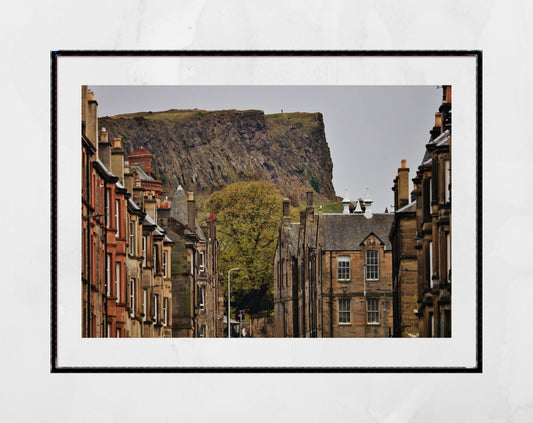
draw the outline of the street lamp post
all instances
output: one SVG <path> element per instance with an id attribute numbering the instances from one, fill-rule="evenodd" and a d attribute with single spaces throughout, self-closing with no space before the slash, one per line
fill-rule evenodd
<path id="1" fill-rule="evenodd" d="M 232 271 L 235 271 L 242 270 L 242 268 L 233 268 L 228 271 L 228 299 L 227 301 L 228 305 L 227 316 L 227 320 L 228 338 L 232 337 L 231 336 L 231 332 L 230 313 L 230 309 L 231 311 L 230 304 L 230 281 L 231 277 L 230 276 Z"/>

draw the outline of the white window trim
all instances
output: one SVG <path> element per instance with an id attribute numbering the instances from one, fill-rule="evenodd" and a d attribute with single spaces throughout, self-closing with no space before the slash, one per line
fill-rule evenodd
<path id="1" fill-rule="evenodd" d="M 338 301 L 338 324 L 341 325 L 351 325 L 351 302 L 349 298 L 339 298 Z M 348 316 L 348 321 L 346 322 L 341 322 L 341 316 L 346 316 L 346 312 Z M 341 302 L 348 306 L 346 310 L 341 310 Z"/>
<path id="2" fill-rule="evenodd" d="M 111 294 L 111 254 L 107 253 L 106 256 L 106 295 L 109 297 Z"/>
<path id="3" fill-rule="evenodd" d="M 152 298 L 153 304 L 153 322 L 156 323 L 157 323 L 158 319 L 158 294 L 153 294 Z"/>
<path id="4" fill-rule="evenodd" d="M 168 260 L 168 252 L 165 250 L 163 250 L 163 276 L 166 278 L 168 278 L 167 268 Z"/>
<path id="5" fill-rule="evenodd" d="M 130 220 L 130 253 L 131 255 L 135 255 L 136 251 L 135 244 L 135 222 L 132 220 Z"/>
<path id="6" fill-rule="evenodd" d="M 204 338 L 206 337 L 207 331 L 207 326 L 205 325 L 199 325 L 199 337 Z"/>
<path id="7" fill-rule="evenodd" d="M 135 278 L 131 278 L 130 283 L 130 305 L 131 311 L 130 309 L 130 314 L 133 318 L 135 315 L 135 288 L 136 283 Z"/>
<path id="8" fill-rule="evenodd" d="M 375 281 L 379 280 L 379 252 L 376 250 L 368 250 L 365 254 L 365 277 L 367 281 Z M 373 264 L 375 263 L 370 264 L 369 261 L 369 253 L 375 253 L 375 257 L 377 261 L 377 263 Z M 377 277 L 369 277 L 370 268 L 374 268 L 375 266 L 376 270 Z"/>
<path id="9" fill-rule="evenodd" d="M 337 257 L 337 277 L 338 281 L 350 281 L 351 279 L 351 261 L 349 256 L 341 256 Z M 348 263 L 347 269 L 348 273 L 348 277 L 346 278 L 341 278 L 340 275 L 340 263 Z M 347 270 L 345 269 L 344 269 L 342 270 Z"/>
<path id="10" fill-rule="evenodd" d="M 105 224 L 106 228 L 109 228 L 110 222 L 110 189 L 106 187 L 105 190 Z"/>
<path id="11" fill-rule="evenodd" d="M 205 309 L 205 299 L 206 289 L 205 285 L 201 285 L 200 288 L 200 302 L 199 306 L 201 309 Z"/>
<path id="12" fill-rule="evenodd" d="M 202 251 L 200 251 L 199 254 L 199 268 L 200 272 L 204 272 L 205 270 L 205 253 Z"/>
<path id="13" fill-rule="evenodd" d="M 164 326 L 167 326 L 168 324 L 168 298 L 166 297 L 164 297 L 163 302 Z"/>
<path id="14" fill-rule="evenodd" d="M 143 321 L 145 322 L 147 319 L 147 289 L 143 289 Z"/>
<path id="15" fill-rule="evenodd" d="M 143 236 L 142 241 L 143 239 L 143 247 L 142 245 L 143 251 L 143 259 L 142 266 L 145 267 L 146 267 L 147 259 L 147 236 Z"/>
<path id="16" fill-rule="evenodd" d="M 378 298 L 367 298 L 366 302 L 367 314 L 366 321 L 367 319 L 367 325 L 380 325 L 380 302 Z M 369 319 L 370 313 L 377 316 L 377 321 L 375 320 L 371 320 Z M 377 304 L 377 309 L 372 309 L 368 306 L 372 303 L 370 302 Z"/>
<path id="17" fill-rule="evenodd" d="M 118 237 L 120 236 L 120 230 L 119 211 L 120 210 L 119 207 L 120 203 L 118 199 L 116 199 L 115 202 L 115 220 L 116 232 L 115 236 Z"/>
<path id="18" fill-rule="evenodd" d="M 115 292 L 116 302 L 118 303 L 120 300 L 120 286 L 121 270 L 121 266 L 120 262 L 115 262 Z"/>

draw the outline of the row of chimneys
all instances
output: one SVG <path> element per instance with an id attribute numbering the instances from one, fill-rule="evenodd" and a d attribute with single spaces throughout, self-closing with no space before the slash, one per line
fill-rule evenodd
<path id="1" fill-rule="evenodd" d="M 103 126 L 98 134 L 97 104 L 92 91 L 88 90 L 87 86 L 82 86 L 82 127 L 83 133 L 93 144 L 96 149 L 96 155 L 106 168 L 110 170 L 119 180 L 126 190 L 132 194 L 134 201 L 138 204 L 142 204 L 145 212 L 157 223 L 157 217 L 156 210 L 157 200 L 155 194 L 150 192 L 146 192 L 138 180 L 133 186 L 133 174 L 129 167 L 129 162 L 125 160 L 125 152 L 122 146 L 122 140 L 118 137 L 113 138 L 113 143 L 109 143 L 107 130 Z M 196 215 L 196 207 L 193 193 L 189 191 L 187 202 L 188 225 L 193 231 L 195 227 Z M 148 167 L 148 171 L 152 170 Z"/>

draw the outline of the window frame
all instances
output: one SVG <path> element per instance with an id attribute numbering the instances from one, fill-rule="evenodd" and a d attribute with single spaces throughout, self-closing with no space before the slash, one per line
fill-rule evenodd
<path id="1" fill-rule="evenodd" d="M 338 256 L 337 259 L 337 280 L 343 282 L 347 282 L 351 280 L 351 260 L 350 256 Z M 346 276 L 346 271 L 347 273 L 347 277 L 340 277 L 342 272 L 342 276 Z M 341 265 L 342 262 L 342 267 Z"/>
<path id="2" fill-rule="evenodd" d="M 204 251 L 199 251 L 199 271 L 201 272 L 205 272 L 205 255 Z"/>
<path id="3" fill-rule="evenodd" d="M 205 310 L 206 304 L 205 306 L 206 293 L 206 289 L 205 285 L 200 285 L 199 288 L 199 306 L 200 310 Z"/>
<path id="4" fill-rule="evenodd" d="M 350 298 L 339 298 L 338 301 L 338 324 L 341 325 L 351 325 L 351 302 Z"/>
<path id="5" fill-rule="evenodd" d="M 135 294 L 136 282 L 135 278 L 131 278 L 130 281 L 130 316 L 133 317 L 135 316 Z"/>
<path id="6" fill-rule="evenodd" d="M 135 243 L 136 239 L 135 234 L 135 222 L 134 220 L 130 220 L 130 249 L 129 247 L 130 253 L 131 255 L 135 256 L 136 252 Z"/>
<path id="7" fill-rule="evenodd" d="M 163 310 L 164 326 L 168 326 L 168 297 L 164 297 L 163 300 Z"/>
<path id="8" fill-rule="evenodd" d="M 119 199 L 115 199 L 115 223 L 116 231 L 115 235 L 116 237 L 120 237 L 120 222 L 119 215 L 120 207 L 120 203 Z"/>
<path id="9" fill-rule="evenodd" d="M 120 301 L 120 289 L 121 269 L 121 263 L 117 261 L 115 263 L 115 294 L 116 302 L 119 303 Z"/>
<path id="10" fill-rule="evenodd" d="M 365 254 L 365 277 L 366 281 L 379 281 L 379 251 L 375 250 L 367 250 Z M 374 257 L 375 259 L 375 264 L 373 261 Z M 375 277 L 373 277 L 375 273 Z"/>
<path id="11" fill-rule="evenodd" d="M 366 301 L 367 321 L 367 325 L 380 325 L 380 302 L 379 298 L 367 298 Z M 376 305 L 376 309 L 370 306 L 372 305 L 374 304 Z M 376 319 L 371 319 L 371 316 L 376 316 Z"/>
<path id="12" fill-rule="evenodd" d="M 106 253 L 106 282 L 105 280 L 106 285 L 105 290 L 106 288 L 106 294 L 109 298 L 111 295 L 111 270 L 112 254 L 108 253 Z"/>
<path id="13" fill-rule="evenodd" d="M 146 322 L 147 320 L 147 302 L 148 298 L 147 295 L 148 291 L 145 287 L 143 290 L 143 322 Z"/>
<path id="14" fill-rule="evenodd" d="M 153 294 L 152 297 L 153 314 L 152 319 L 153 317 L 153 322 L 156 323 L 158 322 L 159 314 L 158 305 L 159 300 L 158 298 L 158 294 Z"/>
<path id="15" fill-rule="evenodd" d="M 163 276 L 166 278 L 168 278 L 168 253 L 164 248 L 163 250 Z"/>

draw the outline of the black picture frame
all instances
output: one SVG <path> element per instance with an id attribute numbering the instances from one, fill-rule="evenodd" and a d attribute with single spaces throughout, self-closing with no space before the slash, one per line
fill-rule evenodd
<path id="1" fill-rule="evenodd" d="M 50 365 L 51 373 L 483 373 L 483 361 L 482 246 L 482 105 L 482 52 L 477 50 L 456 50 L 414 51 L 410 50 L 350 51 L 341 50 L 335 51 L 239 51 L 225 50 L 201 51 L 197 50 L 175 51 L 131 50 L 126 51 L 74 50 L 51 51 L 51 158 L 51 222 L 51 274 L 50 301 L 51 305 L 50 326 Z M 58 331 L 57 327 L 58 315 L 57 257 L 58 243 L 57 207 L 58 189 L 57 156 L 58 118 L 57 114 L 58 98 L 58 59 L 68 57 L 127 57 L 125 56 L 146 57 L 203 57 L 226 56 L 230 57 L 243 56 L 266 57 L 270 56 L 291 57 L 334 57 L 340 59 L 348 57 L 429 57 L 433 56 L 446 57 L 473 57 L 476 61 L 476 209 L 476 332 L 476 365 L 472 367 L 448 367 L 444 368 L 424 367 L 249 367 L 70 367 L 58 366 Z"/>

